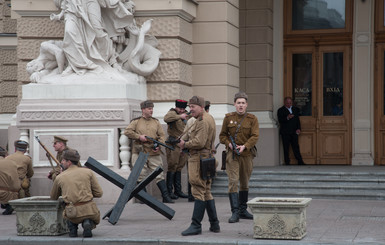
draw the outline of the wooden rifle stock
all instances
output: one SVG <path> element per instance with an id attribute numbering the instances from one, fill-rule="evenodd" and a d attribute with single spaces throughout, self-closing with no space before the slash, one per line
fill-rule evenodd
<path id="1" fill-rule="evenodd" d="M 59 162 L 45 146 L 40 140 L 37 135 L 36 137 L 35 135 L 36 140 L 38 141 L 41 146 L 46 152 L 50 157 L 50 158 L 54 160 L 58 168 L 60 165 L 60 163 Z M 50 162 L 52 167 L 53 167 L 51 162 Z"/>

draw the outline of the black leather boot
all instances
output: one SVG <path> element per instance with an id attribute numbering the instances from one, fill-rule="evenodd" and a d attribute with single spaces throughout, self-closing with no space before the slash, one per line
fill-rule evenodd
<path id="1" fill-rule="evenodd" d="M 201 226 L 201 222 L 204 216 L 205 211 L 206 207 L 206 201 L 196 200 L 194 202 L 194 208 L 192 217 L 192 221 L 189 228 L 182 232 L 182 236 L 196 235 L 201 234 L 202 231 Z"/>
<path id="2" fill-rule="evenodd" d="M 78 237 L 78 224 L 72 223 L 71 221 L 67 220 L 67 224 L 69 231 L 69 237 Z"/>
<path id="3" fill-rule="evenodd" d="M 234 223 L 239 222 L 239 200 L 238 193 L 236 192 L 231 192 L 233 193 L 229 193 L 229 197 L 230 201 L 232 215 L 229 219 L 228 222 L 230 223 Z"/>
<path id="4" fill-rule="evenodd" d="M 92 237 L 92 230 L 94 225 L 92 220 L 88 219 L 86 219 L 82 222 L 83 230 L 83 237 Z"/>
<path id="5" fill-rule="evenodd" d="M 192 194 L 191 189 L 191 185 L 188 181 L 188 202 L 194 202 L 195 200 L 195 199 Z"/>
<path id="6" fill-rule="evenodd" d="M 219 221 L 217 217 L 216 208 L 214 199 L 212 200 L 206 201 L 206 207 L 207 213 L 209 218 L 210 226 L 209 230 L 215 233 L 219 233 L 220 231 Z"/>
<path id="7" fill-rule="evenodd" d="M 4 204 L 5 210 L 2 214 L 5 215 L 10 215 L 12 214 L 14 210 L 10 204 Z"/>
<path id="8" fill-rule="evenodd" d="M 168 193 L 168 192 L 165 181 L 163 180 L 162 180 L 158 182 L 157 185 L 162 195 L 163 199 L 163 203 L 174 203 L 174 202 L 170 197 Z"/>
<path id="9" fill-rule="evenodd" d="M 179 171 L 175 172 L 174 183 L 174 185 L 175 195 L 182 198 L 188 198 L 188 194 L 187 196 L 186 194 L 182 192 L 181 179 L 181 173 L 182 172 Z"/>
<path id="10" fill-rule="evenodd" d="M 244 219 L 253 219 L 253 215 L 248 212 L 247 210 L 248 192 L 249 191 L 239 191 L 239 218 Z"/>
<path id="11" fill-rule="evenodd" d="M 169 195 L 171 199 L 178 199 L 178 196 L 173 193 L 173 186 L 175 179 L 175 173 L 173 172 L 167 172 L 166 180 L 167 184 L 167 188 Z"/>

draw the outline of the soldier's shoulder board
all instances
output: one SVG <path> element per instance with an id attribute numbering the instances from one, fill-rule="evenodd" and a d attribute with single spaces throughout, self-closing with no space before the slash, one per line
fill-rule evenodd
<path id="1" fill-rule="evenodd" d="M 151 118 L 157 121 L 160 121 L 156 118 L 152 117 Z"/>
<path id="2" fill-rule="evenodd" d="M 247 117 L 250 118 L 254 119 L 255 118 L 257 117 L 253 114 L 247 113 Z"/>
<path id="3" fill-rule="evenodd" d="M 227 117 L 235 115 L 235 112 L 230 112 L 232 113 L 228 113 L 224 116 Z"/>
<path id="4" fill-rule="evenodd" d="M 137 117 L 131 120 L 132 121 L 138 120 L 142 117 L 140 116 L 141 117 Z"/>

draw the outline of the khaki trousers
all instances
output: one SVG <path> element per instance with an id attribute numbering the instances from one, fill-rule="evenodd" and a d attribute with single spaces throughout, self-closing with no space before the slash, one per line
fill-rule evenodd
<path id="1" fill-rule="evenodd" d="M 157 168 L 158 166 L 163 167 L 163 163 L 162 160 L 161 155 L 149 155 L 145 164 L 139 176 L 138 181 L 140 182 L 143 180 Z M 131 157 L 132 165 L 134 166 L 137 159 L 138 159 L 139 155 L 139 153 L 132 153 L 132 159 Z M 164 175 L 162 171 L 155 179 L 156 183 L 157 183 L 162 180 L 164 180 Z"/>
<path id="2" fill-rule="evenodd" d="M 181 151 L 180 147 L 176 146 L 174 146 L 175 150 L 173 151 L 167 148 L 166 147 L 166 152 L 168 167 L 168 172 L 180 172 L 183 168 L 187 162 L 187 154 L 182 152 Z"/>
<path id="3" fill-rule="evenodd" d="M 232 151 L 228 151 L 226 157 L 226 172 L 228 176 L 228 192 L 230 193 L 234 192 L 238 192 L 238 182 L 239 184 L 239 191 L 249 191 L 249 182 L 253 168 L 252 160 L 252 156 L 239 156 L 235 155 L 233 160 Z"/>
<path id="4" fill-rule="evenodd" d="M 194 198 L 198 200 L 205 201 L 212 200 L 213 198 L 212 194 L 211 193 L 211 183 L 212 183 L 211 179 L 209 180 L 204 180 L 201 178 L 200 171 L 200 157 L 199 153 L 198 153 L 190 155 L 188 161 L 188 166 L 189 182 L 191 185 L 191 191 Z"/>

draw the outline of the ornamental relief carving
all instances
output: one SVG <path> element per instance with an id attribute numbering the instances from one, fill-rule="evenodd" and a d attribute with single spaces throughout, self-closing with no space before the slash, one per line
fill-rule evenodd
<path id="1" fill-rule="evenodd" d="M 21 111 L 21 115 L 20 120 L 23 121 L 45 121 L 50 120 L 55 121 L 59 120 L 66 121 L 83 121 L 106 120 L 114 120 L 118 121 L 120 120 L 124 120 L 124 110 L 85 110 L 83 111 Z"/>
<path id="2" fill-rule="evenodd" d="M 306 233 L 306 222 L 304 221 L 298 224 L 293 224 L 288 226 L 285 221 L 285 218 L 282 217 L 278 214 L 274 214 L 271 218 L 267 223 L 266 227 L 263 227 L 259 225 L 255 225 L 254 228 L 254 234 L 260 238 L 284 238 L 288 239 L 297 237 L 301 237 L 302 235 Z M 304 214 L 301 214 L 301 220 L 305 219 Z"/>

